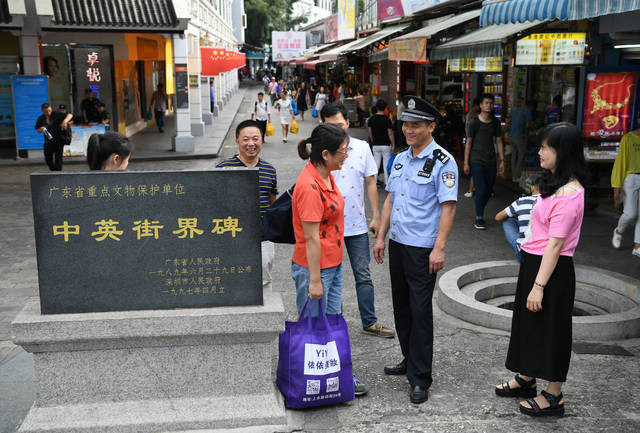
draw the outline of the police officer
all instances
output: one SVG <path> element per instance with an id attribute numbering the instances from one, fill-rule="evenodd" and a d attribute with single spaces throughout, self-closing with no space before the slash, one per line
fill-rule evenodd
<path id="1" fill-rule="evenodd" d="M 405 108 L 399 119 L 404 122 L 402 131 L 410 148 L 396 156 L 386 189 L 389 193 L 383 205 L 381 225 L 374 249 L 374 256 L 378 263 L 384 262 L 385 236 L 389 232 L 389 265 L 391 278 L 395 325 L 404 359 L 400 363 L 384 367 L 385 374 L 396 375 L 406 374 L 411 387 L 410 398 L 411 403 L 422 403 L 428 399 L 428 390 L 432 382 L 433 326 L 432 297 L 438 271 L 443 268 L 445 259 L 445 246 L 453 224 L 457 200 L 458 174 L 457 166 L 452 156 L 435 142 L 432 135 L 440 115 L 439 110 L 428 102 L 415 96 L 404 96 L 403 101 Z"/>

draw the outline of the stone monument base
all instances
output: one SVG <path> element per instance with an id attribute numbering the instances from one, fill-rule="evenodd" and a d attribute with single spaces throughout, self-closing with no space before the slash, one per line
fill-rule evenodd
<path id="1" fill-rule="evenodd" d="M 277 355 L 278 334 L 284 330 L 284 309 L 279 294 L 264 293 L 264 306 L 71 314 L 41 315 L 38 297 L 30 299 L 12 324 L 13 342 L 33 354 L 36 400 L 18 432 L 146 432 L 162 432 L 201 429 L 223 429 L 286 424 L 285 408 L 272 373 L 273 361 Z"/>

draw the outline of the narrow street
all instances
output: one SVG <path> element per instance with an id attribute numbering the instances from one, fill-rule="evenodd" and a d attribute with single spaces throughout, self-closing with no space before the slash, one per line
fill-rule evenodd
<path id="1" fill-rule="evenodd" d="M 519 416 L 517 400 L 497 398 L 492 386 L 512 376 L 504 367 L 508 338 L 506 333 L 468 324 L 441 312 L 435 304 L 434 381 L 428 402 L 418 406 L 409 403 L 407 382 L 402 376 L 384 376 L 383 366 L 402 359 L 397 339 L 380 339 L 362 333 L 352 272 L 345 252 L 343 299 L 344 315 L 350 327 L 354 372 L 369 389 L 368 395 L 348 404 L 303 411 L 289 411 L 290 429 L 300 431 L 380 432 L 456 431 L 474 432 L 511 431 L 640 432 L 640 378 L 639 372 L 640 339 L 610 342 L 623 347 L 635 356 L 573 354 L 565 391 L 567 416 L 561 419 L 535 420 Z M 38 285 L 29 181 L 29 173 L 47 170 L 42 166 L 13 166 L 0 169 L 0 342 L 0 432 L 13 432 L 32 404 L 34 396 L 31 355 L 11 343 L 10 323 L 29 297 L 38 295 Z M 463 197 L 469 179 L 461 179 L 454 227 L 447 246 L 445 271 L 468 263 L 513 259 L 513 254 L 493 216 L 516 199 L 516 194 L 500 186 L 496 187 L 495 196 L 486 207 L 487 231 L 476 231 L 473 226 L 473 199 Z M 640 260 L 631 255 L 631 235 L 625 237 L 622 250 L 611 247 L 611 234 L 616 222 L 616 215 L 597 211 L 585 214 L 580 242 L 574 258 L 576 264 L 602 268 L 640 279 Z M 304 121 L 298 120 L 301 132 L 282 142 L 277 111 L 271 113 L 276 135 L 267 138 L 261 156 L 276 167 L 280 193 L 292 185 L 305 164 L 297 155 L 296 141 L 309 135 L 318 122 L 308 110 Z M 289 321 L 296 317 L 294 284 L 289 273 L 293 246 L 276 244 L 273 290 L 281 293 Z M 372 259 L 371 268 L 376 294 L 376 312 L 382 325 L 394 328 L 388 264 L 378 265 Z M 132 162 L 128 170 L 213 169 L 218 160 L 200 159 L 178 161 Z M 233 156 L 236 148 L 234 137 L 235 125 L 249 117 L 259 86 L 249 88 L 223 145 L 222 158 Z M 350 135 L 359 138 L 366 138 L 365 128 L 351 128 Z M 64 170 L 86 170 L 85 164 L 66 164 Z M 387 193 L 379 188 L 381 204 Z M 241 199 L 230 194 L 230 200 Z"/>

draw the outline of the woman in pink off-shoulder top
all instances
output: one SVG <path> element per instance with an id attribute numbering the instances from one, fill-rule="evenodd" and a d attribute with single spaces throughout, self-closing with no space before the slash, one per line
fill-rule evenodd
<path id="1" fill-rule="evenodd" d="M 572 315 L 575 293 L 575 273 L 572 257 L 579 240 L 584 210 L 584 186 L 588 176 L 580 131 L 574 125 L 567 123 L 555 123 L 544 130 L 541 137 L 540 164 L 545 171 L 540 183 L 540 196 L 534 205 L 529 227 L 522 248 L 522 261 L 518 278 L 510 340 L 506 363 L 508 369 L 517 373 L 515 378 L 495 387 L 496 395 L 507 397 L 531 397 L 519 405 L 520 412 L 534 416 L 562 416 L 564 412 L 564 402 L 561 390 L 566 379 L 570 360 L 572 340 Z M 537 396 L 536 377 L 549 381 L 548 387 Z"/>

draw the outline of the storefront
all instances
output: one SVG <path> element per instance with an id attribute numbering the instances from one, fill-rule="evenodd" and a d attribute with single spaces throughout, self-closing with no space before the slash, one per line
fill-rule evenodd
<path id="1" fill-rule="evenodd" d="M 74 116 L 75 123 L 84 123 L 81 106 L 87 91 L 91 91 L 106 106 L 106 110 L 111 114 L 111 129 L 129 136 L 148 126 L 146 116 L 153 93 L 159 83 L 166 84 L 167 93 L 174 93 L 173 85 L 167 82 L 167 71 L 166 52 L 172 60 L 171 40 L 159 35 L 130 33 L 116 34 L 44 32 L 42 38 L 43 72 L 49 76 L 51 103 L 56 108 L 61 104 L 65 104 Z M 170 60 L 169 67 L 173 66 Z"/>

